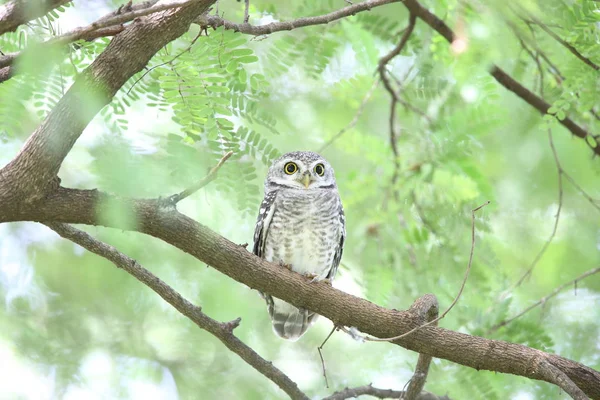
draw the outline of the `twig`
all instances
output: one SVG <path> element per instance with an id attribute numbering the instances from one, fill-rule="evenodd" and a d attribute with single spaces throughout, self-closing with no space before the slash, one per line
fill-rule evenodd
<path id="1" fill-rule="evenodd" d="M 561 38 L 555 33 L 546 25 L 535 17 L 530 15 L 531 20 L 549 35 L 563 46 L 570 52 L 587 65 L 596 70 L 600 70 L 600 66 L 591 61 L 590 59 L 584 56 L 574 47 Z"/>
<path id="2" fill-rule="evenodd" d="M 577 190 L 591 205 L 599 211 L 600 211 L 600 200 L 595 199 L 590 196 L 571 176 L 572 175 L 568 174 L 563 168 L 562 173 L 564 176 Z"/>
<path id="3" fill-rule="evenodd" d="M 133 259 L 123 254 L 113 247 L 98 240 L 86 233 L 67 224 L 57 223 L 46 223 L 46 225 L 61 236 L 110 261 L 133 276 L 138 280 L 146 285 L 199 327 L 207 331 L 216 337 L 229 349 L 266 377 L 275 383 L 293 399 L 309 400 L 308 398 L 289 377 L 271 363 L 267 361 L 233 334 L 233 330 L 239 325 L 239 319 L 226 323 L 221 323 L 209 317 L 202 312 L 200 308 L 191 303 L 168 285 L 139 264 Z"/>
<path id="4" fill-rule="evenodd" d="M 488 334 L 496 331 L 500 328 L 507 325 L 511 322 L 521 317 L 533 309 L 541 305 L 545 304 L 548 300 L 552 298 L 565 289 L 573 285 L 576 287 L 577 283 L 590 276 L 595 274 L 600 273 L 600 267 L 598 267 L 588 271 L 574 279 L 556 288 L 550 293 L 542 298 L 519 313 L 512 317 L 504 320 L 496 324 L 490 328 L 487 332 Z"/>
<path id="5" fill-rule="evenodd" d="M 336 327 L 335 323 L 331 331 L 327 336 L 320 346 L 317 347 L 318 352 L 320 357 L 324 379 L 325 379 L 326 387 L 329 388 L 324 359 L 322 354 L 322 350 L 324 346 L 328 340 L 337 329 L 337 325 Z"/>
<path id="6" fill-rule="evenodd" d="M 354 127 L 357 123 L 372 95 L 379 83 L 379 80 L 375 79 L 372 85 L 366 93 L 354 116 L 352 120 L 335 135 L 319 149 L 319 153 L 323 151 L 334 142 L 337 140 L 350 129 Z"/>
<path id="7" fill-rule="evenodd" d="M 177 194 L 175 194 L 167 198 L 168 203 L 172 204 L 176 204 L 182 200 L 186 198 L 200 189 L 215 179 L 219 170 L 226 161 L 230 158 L 234 151 L 228 151 L 219 161 L 208 173 L 205 177 L 189 188 L 188 188 Z"/>
<path id="8" fill-rule="evenodd" d="M 416 15 L 411 12 L 409 15 L 409 21 L 408 25 L 403 34 L 399 43 L 386 55 L 379 60 L 378 67 L 379 74 L 382 81 L 386 89 L 390 94 L 391 97 L 397 101 L 397 95 L 395 91 L 392 87 L 389 79 L 386 74 L 386 67 L 388 63 L 402 51 L 414 29 L 416 22 Z"/>
<path id="9" fill-rule="evenodd" d="M 381 342 L 388 341 L 394 341 L 403 338 L 422 328 L 436 323 L 445 317 L 458 301 L 463 291 L 471 269 L 475 245 L 475 212 L 490 204 L 489 200 L 476 208 L 472 210 L 472 225 L 471 229 L 472 233 L 471 246 L 468 264 L 461 286 L 458 293 L 449 307 L 438 317 L 424 324 L 418 326 L 405 333 L 397 336 L 386 338 L 379 338 L 368 336 L 366 336 L 364 340 Z"/>
<path id="10" fill-rule="evenodd" d="M 185 49 L 171 59 L 147 69 L 139 78 L 135 81 L 127 92 L 128 95 L 135 86 L 140 81 L 152 71 L 157 68 L 165 65 L 170 64 L 177 59 L 187 52 L 191 50 L 192 47 L 196 42 L 202 34 L 202 29 L 196 36 Z"/>
<path id="11" fill-rule="evenodd" d="M 417 198 L 415 190 L 411 190 L 411 197 L 413 201 L 413 204 L 421 221 L 425 227 L 427 227 L 431 233 L 436 234 L 437 234 L 437 230 L 425 215 L 425 213 L 420 203 Z"/>
<path id="12" fill-rule="evenodd" d="M 513 290 L 520 286 L 526 278 L 530 276 L 533 270 L 542 257 L 553 240 L 556 234 L 560 218 L 560 216 L 563 204 L 563 182 L 562 178 L 563 174 L 563 170 L 559 160 L 552 136 L 550 128 L 548 131 L 548 136 L 549 144 L 551 148 L 557 170 L 558 178 L 558 207 L 553 228 L 551 234 L 526 271 L 512 288 Z"/>
<path id="13" fill-rule="evenodd" d="M 244 17 L 243 21 L 244 23 L 248 23 L 249 19 L 249 8 L 250 2 L 249 0 L 245 0 L 245 4 Z"/>
<path id="14" fill-rule="evenodd" d="M 398 44 L 387 54 L 380 59 L 378 65 L 378 70 L 380 78 L 389 94 L 391 98 L 389 119 L 390 143 L 394 158 L 393 159 L 394 169 L 391 181 L 391 190 L 397 200 L 399 194 L 395 188 L 399 175 L 400 167 L 399 152 L 397 144 L 397 134 L 395 130 L 395 119 L 396 105 L 399 101 L 398 95 L 392 86 L 386 70 L 387 64 L 402 51 L 414 29 L 416 22 L 416 15 L 411 12 L 409 15 L 409 20 L 407 28 L 404 31 Z"/>

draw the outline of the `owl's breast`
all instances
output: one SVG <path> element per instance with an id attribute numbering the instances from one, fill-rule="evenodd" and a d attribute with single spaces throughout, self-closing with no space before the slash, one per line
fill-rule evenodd
<path id="1" fill-rule="evenodd" d="M 298 193 L 286 193 L 277 197 L 274 213 L 270 224 L 265 246 L 265 259 L 275 262 L 282 261 L 287 264 L 291 264 L 293 271 L 304 274 L 315 274 L 322 278 L 326 276 L 332 265 L 335 252 L 340 240 L 341 232 L 339 213 L 339 199 L 336 193 L 322 191 L 315 193 L 307 194 L 301 191 L 295 191 Z"/>

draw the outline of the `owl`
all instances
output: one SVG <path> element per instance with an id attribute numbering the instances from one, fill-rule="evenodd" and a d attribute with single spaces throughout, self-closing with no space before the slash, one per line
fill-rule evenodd
<path id="1" fill-rule="evenodd" d="M 253 253 L 265 260 L 278 263 L 315 280 L 333 280 L 341 260 L 345 236 L 345 218 L 332 167 L 323 157 L 316 153 L 307 151 L 298 151 L 285 154 L 275 161 L 270 168 L 265 181 L 265 194 L 259 210 L 254 236 Z M 300 338 L 315 321 L 318 315 L 308 310 L 297 307 L 266 294 L 260 293 L 266 302 L 275 333 L 282 338 L 294 341 Z"/>

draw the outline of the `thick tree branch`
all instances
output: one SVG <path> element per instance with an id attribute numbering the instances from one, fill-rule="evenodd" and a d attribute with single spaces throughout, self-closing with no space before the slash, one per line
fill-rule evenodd
<path id="1" fill-rule="evenodd" d="M 163 207 L 161 200 L 145 200 L 125 199 L 105 194 L 95 190 L 82 190 L 59 188 L 33 207 L 24 207 L 9 213 L 0 214 L 0 222 L 23 220 L 49 222 L 78 223 L 111 226 L 124 229 L 133 229 L 161 239 L 188 253 L 241 283 L 300 307 L 312 310 L 341 326 L 352 326 L 365 333 L 377 337 L 394 337 L 421 325 L 420 318 L 407 311 L 389 310 L 335 289 L 322 282 L 313 282 L 300 275 L 254 256 L 244 248 L 229 241 L 170 207 Z M 541 361 L 547 360 L 562 371 L 591 398 L 600 398 L 600 373 L 579 363 L 558 356 L 520 345 L 496 340 L 489 340 L 432 326 L 419 328 L 419 333 L 399 339 L 393 343 L 414 351 L 474 368 L 514 374 L 534 379 L 550 381 L 547 375 L 542 375 L 537 367 Z M 138 224 L 133 228 L 119 221 L 100 221 L 98 217 L 109 207 L 108 202 L 136 218 Z"/>
<path id="2" fill-rule="evenodd" d="M 10 199 L 11 204 L 27 203 L 44 196 L 45 192 L 56 185 L 56 175 L 64 159 L 83 130 L 95 115 L 107 104 L 117 91 L 128 79 L 145 66 L 155 53 L 168 43 L 185 33 L 194 19 L 211 5 L 215 0 L 189 0 L 185 2 L 176 2 L 180 7 L 159 12 L 145 18 L 139 18 L 125 30 L 114 38 L 103 53 L 83 72 L 79 75 L 69 90 L 61 99 L 43 123 L 35 130 L 16 157 L 0 171 L 0 198 Z M 12 193 L 2 193 L 2 188 L 11 187 Z M 166 7 L 165 4 L 155 7 Z"/>
<path id="3" fill-rule="evenodd" d="M 17 27 L 29 21 L 43 16 L 50 11 L 60 6 L 70 2 L 72 0 L 12 0 L 0 6 L 0 35 L 6 32 L 15 31 Z"/>
<path id="4" fill-rule="evenodd" d="M 497 66 L 493 65 L 490 70 L 490 74 L 503 86 L 510 91 L 514 93 L 536 109 L 542 114 L 546 114 L 551 105 L 526 88 Z M 424 7 L 416 0 L 404 0 L 403 3 L 411 13 L 413 13 L 441 35 L 449 42 L 452 43 L 456 37 L 453 31 L 440 19 Z M 588 145 L 596 155 L 600 155 L 600 144 L 596 138 L 576 123 L 571 118 L 565 117 L 560 123 L 564 126 L 574 135 L 585 140 Z"/>
<path id="5" fill-rule="evenodd" d="M 284 391 L 293 399 L 309 400 L 308 398 L 289 377 L 271 363 L 263 358 L 251 348 L 233 334 L 233 330 L 239 325 L 240 319 L 225 323 L 221 323 L 209 317 L 201 311 L 201 308 L 196 306 L 183 297 L 176 291 L 133 259 L 120 252 L 113 247 L 94 238 L 87 233 L 66 224 L 54 223 L 45 224 L 61 236 L 110 261 L 149 287 L 182 314 L 194 322 L 197 326 L 213 335 L 218 339 L 230 350 L 236 354 L 259 372 L 272 381 Z"/>

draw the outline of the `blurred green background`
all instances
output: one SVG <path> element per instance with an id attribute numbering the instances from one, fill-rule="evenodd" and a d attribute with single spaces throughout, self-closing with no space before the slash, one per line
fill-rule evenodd
<path id="1" fill-rule="evenodd" d="M 395 183 L 389 124 L 390 98 L 375 74 L 379 58 L 392 49 L 409 17 L 403 4 L 390 4 L 323 26 L 308 27 L 258 38 L 213 28 L 186 51 L 199 30 L 198 26 L 157 54 L 146 72 L 135 75 L 88 127 L 64 163 L 60 175 L 64 186 L 105 190 L 125 196 L 154 197 L 176 193 L 203 176 L 227 150 L 235 151 L 216 181 L 181 203 L 178 209 L 236 243 L 251 242 L 268 164 L 281 153 L 294 150 L 319 151 L 334 167 L 347 218 L 347 242 L 335 287 L 389 308 L 404 309 L 423 293 L 436 293 L 442 310 L 451 303 L 462 282 L 471 243 L 471 210 L 489 199 L 492 203 L 477 214 L 477 241 L 472 271 L 461 299 L 440 325 L 448 329 L 528 345 L 600 369 L 600 274 L 591 276 L 506 326 L 490 333 L 490 328 L 539 300 L 555 288 L 600 265 L 600 166 L 583 140 L 575 138 L 550 115 L 545 117 L 497 83 L 487 72 L 493 62 L 554 105 L 556 117 L 565 112 L 591 133 L 600 133 L 600 82 L 598 71 L 581 62 L 534 23 L 518 17 L 530 12 L 597 64 L 600 60 L 600 4 L 593 1 L 525 1 L 514 7 L 501 2 L 427 0 L 422 2 L 468 41 L 464 53 L 452 53 L 446 41 L 420 20 L 403 53 L 390 62 L 389 71 L 401 83 L 400 97 L 418 113 L 399 105 L 394 122 L 398 137 L 398 168 Z M 0 399 L 222 399 L 285 399 L 283 392 L 125 272 L 35 223 L 0 224 L 0 366 Z M 275 337 L 265 305 L 258 294 L 167 244 L 142 234 L 98 227 L 80 227 L 132 257 L 217 320 L 243 319 L 235 334 L 286 373 L 314 399 L 343 388 L 373 383 L 376 387 L 402 389 L 412 374 L 418 354 L 385 343 L 360 343 L 338 331 L 323 349 L 331 388 L 325 388 L 317 348 L 332 327 L 324 317 L 296 344 Z M 34 55 L 18 64 L 20 74 L 0 85 L 0 162 L 8 162 L 81 71 L 107 46 L 107 38 L 52 54 Z M 435 359 L 425 389 L 455 399 L 555 399 L 567 397 L 557 387 L 519 377 L 475 370 Z M 24 48 L 29 41 L 89 23 L 115 8 L 118 2 L 80 2 L 0 37 L 0 50 L 6 53 Z M 327 13 L 348 5 L 343 0 L 286 2 L 252 0 L 249 23 L 259 24 Z M 549 128 L 564 171 L 592 198 L 586 197 L 563 176 L 562 208 L 557 231 L 529 278 L 514 288 L 552 234 L 559 202 L 559 180 L 548 136 Z M 220 0 L 218 13 L 234 23 L 243 19 L 243 2 Z M 116 210 L 105 218 L 127 218 Z M 356 124 L 339 134 L 359 113 Z"/>

